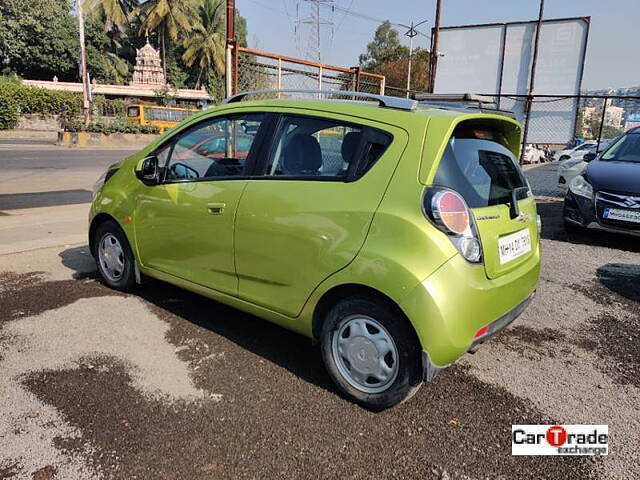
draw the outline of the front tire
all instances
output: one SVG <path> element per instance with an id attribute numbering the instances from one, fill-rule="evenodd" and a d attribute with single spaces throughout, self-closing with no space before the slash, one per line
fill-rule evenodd
<path id="1" fill-rule="evenodd" d="M 98 226 L 96 230 L 94 240 L 95 250 L 94 255 L 98 269 L 105 283 L 112 288 L 123 291 L 130 291 L 136 286 L 135 269 L 135 260 L 130 246 L 126 236 L 118 224 L 112 221 L 106 221 Z"/>
<path id="2" fill-rule="evenodd" d="M 372 297 L 352 297 L 340 301 L 329 311 L 324 320 L 321 333 L 321 355 L 328 374 L 342 393 L 352 400 L 370 410 L 379 411 L 399 404 L 410 398 L 419 388 L 422 382 L 421 349 L 415 333 L 404 316 L 386 302 Z"/>

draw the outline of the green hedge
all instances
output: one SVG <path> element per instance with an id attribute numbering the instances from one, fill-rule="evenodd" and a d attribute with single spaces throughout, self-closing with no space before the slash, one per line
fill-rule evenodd
<path id="1" fill-rule="evenodd" d="M 0 91 L 0 130 L 15 128 L 18 124 L 19 119 L 18 106 L 17 102 L 13 98 L 5 92 Z"/>
<path id="2" fill-rule="evenodd" d="M 23 85 L 19 79 L 14 77 L 0 76 L 0 97 L 3 107 L 0 111 L 0 129 L 14 128 L 17 124 L 17 120 L 11 120 L 15 115 L 16 119 L 20 114 L 61 115 L 70 118 L 79 116 L 82 112 L 82 96 L 77 93 L 50 90 L 34 86 Z M 94 99 L 92 107 L 94 114 L 104 116 L 124 117 L 126 108 L 123 99 L 108 99 L 98 94 Z"/>
<path id="3" fill-rule="evenodd" d="M 68 120 L 63 124 L 64 131 L 71 132 L 79 132 L 84 131 L 94 133 L 102 133 L 106 134 L 119 133 L 144 134 L 158 134 L 160 128 L 153 126 L 133 124 L 119 121 L 108 124 L 101 122 L 91 122 L 86 128 L 80 120 L 72 119 L 73 120 Z"/>
<path id="4" fill-rule="evenodd" d="M 82 105 L 82 99 L 80 95 L 76 93 L 47 90 L 39 87 L 22 85 L 19 79 L 8 77 L 0 77 L 0 95 L 12 97 L 17 104 L 19 113 L 22 114 L 39 114 L 43 115 L 64 114 L 70 116 L 76 116 L 81 113 Z"/>

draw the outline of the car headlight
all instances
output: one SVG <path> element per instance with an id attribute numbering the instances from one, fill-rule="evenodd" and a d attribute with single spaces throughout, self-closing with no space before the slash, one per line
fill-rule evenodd
<path id="1" fill-rule="evenodd" d="M 562 168 L 567 169 L 571 168 L 584 161 L 583 160 L 579 158 L 577 159 L 573 159 L 567 160 L 562 164 Z"/>
<path id="2" fill-rule="evenodd" d="M 593 189 L 591 185 L 582 175 L 577 175 L 571 182 L 569 188 L 573 193 L 589 199 L 593 199 Z"/>
<path id="3" fill-rule="evenodd" d="M 102 173 L 95 183 L 92 190 L 92 197 L 94 200 L 100 190 L 109 179 L 116 173 L 117 169 L 112 168 Z"/>

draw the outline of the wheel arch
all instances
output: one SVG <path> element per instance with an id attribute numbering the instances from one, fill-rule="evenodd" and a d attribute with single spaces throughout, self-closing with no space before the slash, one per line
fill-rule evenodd
<path id="1" fill-rule="evenodd" d="M 312 321 L 312 339 L 315 344 L 319 341 L 321 331 L 324 318 L 333 305 L 345 298 L 356 296 L 372 297 L 384 301 L 404 319 L 410 327 L 415 337 L 416 342 L 420 345 L 419 338 L 414 326 L 400 306 L 391 297 L 372 287 L 363 284 L 353 283 L 347 283 L 334 286 L 324 293 L 317 302 L 313 312 Z"/>
<path id="2" fill-rule="evenodd" d="M 97 229 L 100 225 L 108 221 L 116 223 L 124 233 L 124 231 L 118 221 L 112 216 L 106 213 L 101 212 L 95 216 L 92 220 L 90 224 L 88 236 L 89 246 L 90 252 L 95 258 L 95 250 L 96 246 L 94 237 Z"/>

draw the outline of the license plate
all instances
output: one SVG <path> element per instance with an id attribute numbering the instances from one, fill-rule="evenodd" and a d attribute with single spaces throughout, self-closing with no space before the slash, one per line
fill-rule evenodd
<path id="1" fill-rule="evenodd" d="M 621 209 L 615 209 L 605 208 L 603 216 L 606 219 L 618 220 L 636 223 L 640 223 L 640 211 L 627 210 Z"/>
<path id="2" fill-rule="evenodd" d="M 502 265 L 511 261 L 531 251 L 531 242 L 529 228 L 498 238 L 498 244 L 500 263 Z"/>

